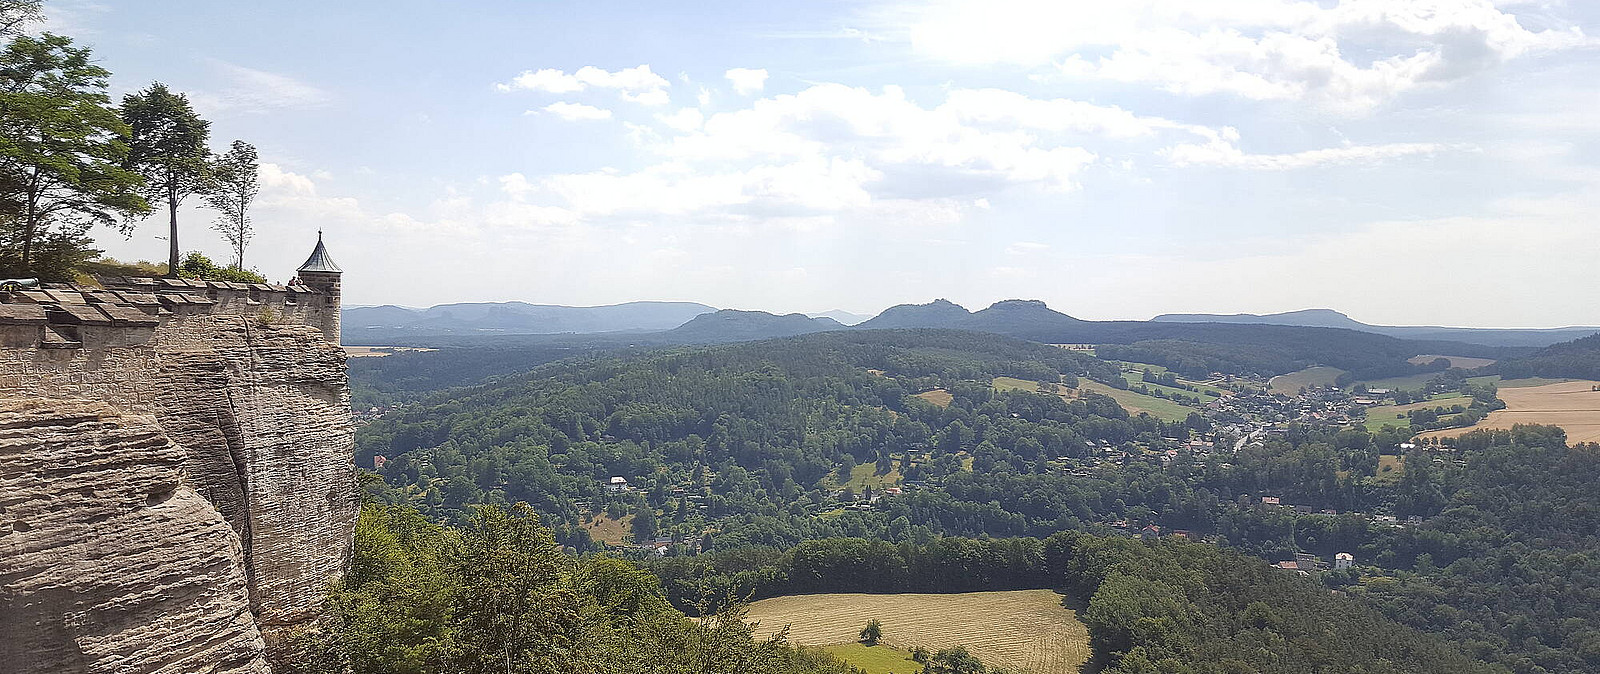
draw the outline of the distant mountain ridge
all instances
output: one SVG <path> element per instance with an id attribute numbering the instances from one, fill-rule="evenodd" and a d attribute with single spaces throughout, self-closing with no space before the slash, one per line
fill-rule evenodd
<path id="1" fill-rule="evenodd" d="M 1151 322 L 1192 323 L 1262 324 L 1314 327 L 1342 328 L 1408 339 L 1457 341 L 1492 346 L 1543 347 L 1588 336 L 1600 332 L 1600 327 L 1522 328 L 1467 328 L 1436 326 L 1385 326 L 1365 324 L 1337 311 L 1329 309 L 1307 309 L 1296 311 L 1268 314 L 1165 314 L 1154 317 Z"/>
<path id="2" fill-rule="evenodd" d="M 861 323 L 872 318 L 872 316 L 856 314 L 839 309 L 835 309 L 821 312 L 807 313 L 806 315 L 812 318 L 830 318 L 844 325 L 851 326 Z"/>
<path id="3" fill-rule="evenodd" d="M 342 332 L 347 343 L 372 343 L 393 337 L 489 334 L 548 334 L 620 332 L 630 331 L 647 332 L 670 330 L 686 323 L 697 316 L 716 311 L 716 307 L 690 302 L 637 301 L 620 304 L 586 307 L 532 304 L 523 302 L 467 303 L 444 304 L 418 310 L 391 305 L 347 308 L 342 313 Z"/>
<path id="4" fill-rule="evenodd" d="M 737 341 L 747 341 L 794 336 L 826 331 L 848 329 L 845 325 L 829 317 L 812 317 L 798 313 L 777 315 L 766 312 L 725 309 L 697 316 L 661 336 L 674 343 L 715 343 Z"/>

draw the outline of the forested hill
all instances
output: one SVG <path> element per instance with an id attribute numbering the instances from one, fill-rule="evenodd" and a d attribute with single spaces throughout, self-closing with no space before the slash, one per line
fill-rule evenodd
<path id="1" fill-rule="evenodd" d="M 1527 357 L 1504 360 L 1486 368 L 1487 371 L 1501 374 L 1506 378 L 1533 377 L 1595 379 L 1600 379 L 1600 334 L 1549 346 Z"/>
<path id="2" fill-rule="evenodd" d="M 1053 344 L 1096 344 L 1103 357 L 1162 365 L 1186 376 L 1203 377 L 1213 372 L 1272 376 L 1325 364 L 1349 371 L 1355 378 L 1374 379 L 1425 372 L 1428 366 L 1410 364 L 1408 359 L 1421 354 L 1444 354 L 1502 359 L 1530 353 L 1527 349 L 1491 347 L 1451 342 L 1405 340 L 1353 330 L 1272 325 L 1191 324 L 1126 321 L 1095 322 L 1075 319 L 1034 301 L 1006 301 L 973 314 L 948 301 L 940 300 L 924 305 L 901 305 L 853 328 L 799 314 L 779 316 L 762 312 L 727 310 L 703 314 L 672 330 L 655 332 L 500 336 L 448 335 L 396 338 L 392 344 L 437 347 L 439 351 L 353 361 L 350 375 L 359 407 L 387 401 L 377 389 L 408 395 L 475 383 L 489 376 L 517 372 L 561 358 L 598 352 L 690 344 L 709 344 L 759 340 L 825 331 L 851 331 L 893 328 L 925 328 L 976 331 Z"/>
<path id="3" fill-rule="evenodd" d="M 1325 586 L 1360 599 L 1403 623 L 1443 634 L 1474 656 L 1520 674 L 1596 671 L 1600 666 L 1600 551 L 1594 514 L 1600 511 L 1600 450 L 1567 447 L 1558 428 L 1468 434 L 1452 452 L 1400 447 L 1410 433 L 1299 426 L 1238 451 L 1196 452 L 1182 441 L 1210 428 L 1205 418 L 1171 424 L 1128 413 L 1107 397 L 1065 391 L 1082 375 L 1117 375 L 1104 361 L 1065 349 L 978 333 L 909 330 L 827 332 L 773 341 L 577 358 L 478 386 L 434 395 L 359 429 L 357 465 L 370 468 L 383 455 L 376 495 L 457 522 L 473 503 L 530 502 L 567 547 L 594 551 L 598 540 L 664 541 L 678 555 L 707 552 L 761 556 L 821 538 L 858 537 L 900 544 L 927 543 L 945 536 L 1042 538 L 1060 531 L 1177 530 L 1276 562 L 1303 551 L 1326 560 L 1346 550 L 1358 556 L 1358 569 L 1321 575 Z M 1040 383 L 1038 393 L 990 385 L 997 375 Z M 628 479 L 629 490 L 608 490 L 612 475 Z M 1263 506 L 1263 494 L 1295 507 Z"/>
<path id="4" fill-rule="evenodd" d="M 1214 371 L 1272 376 L 1314 365 L 1331 365 L 1345 370 L 1404 375 L 1405 360 L 1420 354 L 1432 353 L 1497 358 L 1524 351 L 1447 341 L 1403 339 L 1343 328 L 1258 324 L 1196 323 L 1139 321 L 1084 321 L 1056 311 L 1036 300 L 1007 300 L 973 313 L 942 299 L 926 305 L 899 305 L 856 327 L 866 329 L 885 327 L 940 327 L 988 332 L 1048 343 L 1115 345 L 1138 349 L 1142 357 L 1131 359 L 1160 364 L 1195 376 Z"/>

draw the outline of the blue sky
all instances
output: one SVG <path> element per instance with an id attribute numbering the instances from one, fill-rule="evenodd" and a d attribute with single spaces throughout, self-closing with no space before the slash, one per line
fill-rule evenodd
<path id="1" fill-rule="evenodd" d="M 664 298 L 771 311 L 875 310 L 944 296 L 975 309 L 1004 298 L 1037 298 L 1080 318 L 1140 318 L 1171 311 L 1260 312 L 1331 306 L 1373 323 L 1529 326 L 1600 324 L 1599 241 L 1600 9 L 1581 3 L 1468 0 L 1213 0 L 727 3 L 595 2 L 59 2 L 47 3 L 48 27 L 92 45 L 119 95 L 158 79 L 187 93 L 213 124 L 214 147 L 242 137 L 260 147 L 265 184 L 248 265 L 281 279 L 306 255 L 319 227 L 346 273 L 346 302 L 421 306 L 452 301 L 509 300 L 580 305 Z M 163 223 L 152 220 L 128 239 L 104 232 L 100 243 L 117 258 L 164 259 Z M 205 227 L 213 214 L 186 210 L 183 245 L 225 259 L 227 246 Z"/>

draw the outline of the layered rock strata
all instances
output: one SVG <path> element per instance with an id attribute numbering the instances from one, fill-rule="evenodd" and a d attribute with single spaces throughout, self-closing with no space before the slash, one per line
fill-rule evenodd
<path id="1" fill-rule="evenodd" d="M 240 539 L 213 506 L 183 482 L 185 454 L 149 416 L 126 416 L 106 403 L 0 399 L 0 670 L 11 672 L 268 672 L 263 640 L 251 613 Z"/>
<path id="2" fill-rule="evenodd" d="M 94 406 L 94 418 L 122 421 L 44 423 L 49 442 L 14 445 L 0 459 L 0 556 L 1 652 L 11 655 L 39 648 L 40 658 L 0 660 L 0 671 L 253 671 L 295 628 L 314 619 L 321 596 L 348 561 L 358 499 L 350 457 L 353 441 L 343 351 L 327 337 L 326 308 L 338 304 L 315 289 L 174 281 L 150 288 L 90 290 L 56 287 L 0 294 L 0 397 L 29 401 L 10 403 L 19 419 L 85 418 L 84 405 Z M 106 445 L 104 424 L 151 433 L 120 466 L 139 475 L 157 474 L 173 500 L 139 519 L 109 513 L 96 499 L 78 497 L 125 489 L 111 472 L 77 469 L 82 461 L 55 462 L 73 447 L 107 447 L 110 456 L 127 448 Z M 80 594 L 122 607 L 124 594 L 146 599 L 114 629 L 85 632 Z M 242 586 L 241 614 L 219 599 L 205 598 L 206 614 L 188 605 L 190 572 L 220 593 Z M 75 585 L 48 578 L 77 569 L 79 557 L 91 555 L 96 572 Z M 228 536 L 230 558 L 195 538 L 216 536 L 219 525 Z M 39 625 L 20 647 L 6 626 Z M 196 668 L 188 647 L 222 664 Z M 183 648 L 140 645 L 160 634 Z M 248 635 L 234 638 L 235 622 L 248 622 Z M 112 569 L 124 567 L 132 585 L 121 584 Z M 22 517 L 11 504 L 26 502 L 34 514 Z M 20 430 L 11 437 L 17 444 L 32 431 Z M 63 483 L 64 495 L 41 495 Z"/>

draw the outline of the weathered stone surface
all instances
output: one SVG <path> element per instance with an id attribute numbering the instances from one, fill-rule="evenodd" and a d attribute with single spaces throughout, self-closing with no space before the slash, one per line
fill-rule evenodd
<path id="1" fill-rule="evenodd" d="M 237 301 L 196 314 L 162 314 L 159 326 L 138 331 L 114 326 L 96 331 L 83 327 L 81 348 L 57 349 L 18 345 L 0 349 L 0 396 L 50 401 L 68 399 L 101 401 L 126 414 L 149 415 L 178 448 L 175 455 L 185 475 L 183 493 L 205 498 L 194 506 L 215 509 L 191 516 L 225 520 L 242 546 L 239 564 L 249 590 L 249 606 L 270 649 L 288 631 L 314 617 L 321 594 L 346 566 L 358 502 L 350 455 L 353 441 L 343 352 L 324 338 L 323 326 L 304 316 L 275 314 Z M 45 596 L 35 608 L 57 602 Z M 128 671 L 156 671 L 133 665 Z M 11 497 L 0 490 L 0 504 Z"/>
<path id="2" fill-rule="evenodd" d="M 0 672 L 268 672 L 264 643 L 249 609 L 249 595 L 240 540 L 214 507 L 183 482 L 184 451 L 172 442 L 150 416 L 128 416 L 104 403 L 79 400 L 0 399 Z"/>
<path id="3" fill-rule="evenodd" d="M 214 323 L 211 338 L 196 346 L 157 349 L 156 414 L 163 428 L 188 450 L 188 481 L 220 510 L 245 543 L 253 606 L 264 631 L 311 619 L 319 598 L 346 563 L 357 503 L 350 453 L 353 442 L 343 351 L 323 340 L 319 330 L 302 326 L 273 326 L 243 321 Z"/>

